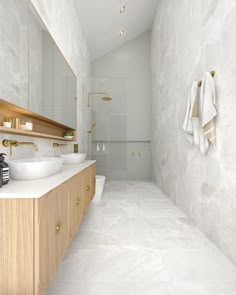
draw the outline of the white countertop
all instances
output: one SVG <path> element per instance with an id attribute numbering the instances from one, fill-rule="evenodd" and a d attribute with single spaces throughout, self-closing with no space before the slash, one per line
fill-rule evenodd
<path id="1" fill-rule="evenodd" d="M 64 165 L 61 171 L 54 175 L 49 177 L 37 180 L 21 181 L 23 180 L 14 180 L 10 179 L 8 183 L 0 188 L 0 199 L 19 198 L 39 198 L 47 193 L 59 185 L 72 177 L 83 170 L 91 165 L 97 161 L 91 160 L 87 160 L 82 163 L 73 165 Z"/>

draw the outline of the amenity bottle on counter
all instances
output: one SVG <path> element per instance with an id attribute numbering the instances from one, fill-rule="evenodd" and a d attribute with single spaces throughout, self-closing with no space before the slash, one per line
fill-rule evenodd
<path id="1" fill-rule="evenodd" d="M 1 188 L 3 184 L 4 185 L 8 183 L 9 179 L 9 168 L 8 164 L 4 162 L 4 155 L 7 155 L 4 153 L 0 153 L 0 178 L 1 176 L 0 185 Z"/>

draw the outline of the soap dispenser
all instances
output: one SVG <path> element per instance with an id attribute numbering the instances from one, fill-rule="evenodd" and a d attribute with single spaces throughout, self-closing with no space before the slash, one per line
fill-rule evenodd
<path id="1" fill-rule="evenodd" d="M 0 153 L 0 166 L 1 174 L 0 172 L 1 177 L 1 181 L 0 182 L 1 186 L 0 187 L 3 185 L 7 184 L 9 180 L 9 167 L 7 163 L 5 162 L 4 161 L 4 155 L 7 155 L 4 153 Z"/>

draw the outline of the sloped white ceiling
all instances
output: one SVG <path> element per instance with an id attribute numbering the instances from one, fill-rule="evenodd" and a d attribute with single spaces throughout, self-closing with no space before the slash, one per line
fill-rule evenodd
<path id="1" fill-rule="evenodd" d="M 83 0 L 76 0 L 76 7 L 81 27 L 89 49 L 92 60 L 102 56 L 112 50 L 118 47 L 124 43 L 151 29 L 155 13 L 158 0 Z M 120 9 L 124 4 L 126 7 L 126 12 L 120 15 Z M 124 28 L 126 32 L 124 36 L 120 37 L 119 33 Z"/>

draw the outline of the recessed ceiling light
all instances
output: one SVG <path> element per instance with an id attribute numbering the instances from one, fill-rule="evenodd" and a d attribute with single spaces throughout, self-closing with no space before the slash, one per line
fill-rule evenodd
<path id="1" fill-rule="evenodd" d="M 120 31 L 120 36 L 123 36 L 125 34 L 125 30 L 124 29 Z"/>
<path id="2" fill-rule="evenodd" d="M 121 14 L 125 12 L 126 8 L 126 6 L 124 5 L 120 8 L 120 12 Z"/>

